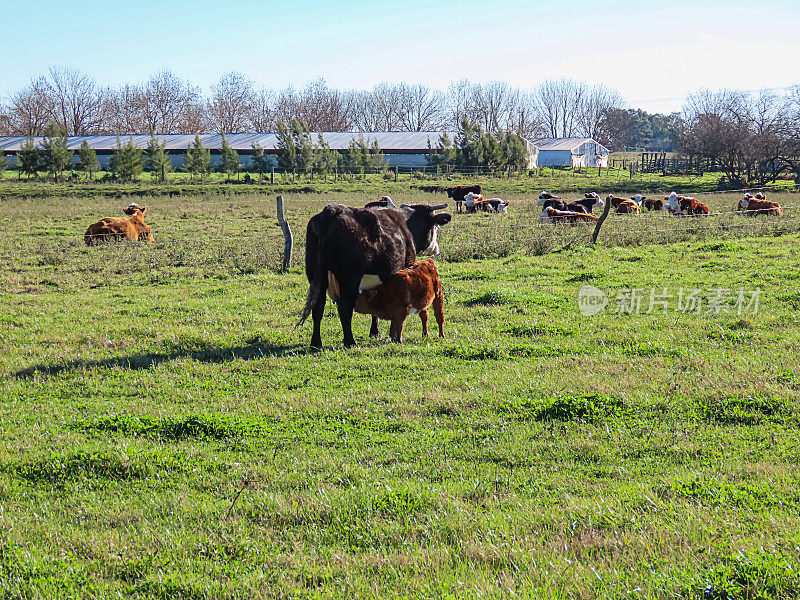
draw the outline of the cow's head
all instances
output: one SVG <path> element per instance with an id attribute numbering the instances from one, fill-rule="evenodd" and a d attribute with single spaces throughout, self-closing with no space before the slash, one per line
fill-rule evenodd
<path id="1" fill-rule="evenodd" d="M 405 211 L 406 219 L 406 224 L 413 238 L 416 252 L 418 256 L 429 255 L 438 255 L 440 251 L 437 236 L 438 229 L 451 221 L 452 215 L 448 213 L 435 214 L 434 211 L 446 208 L 446 204 L 432 206 L 423 204 L 401 204 L 401 208 Z"/>
<path id="2" fill-rule="evenodd" d="M 752 198 L 749 193 L 746 193 L 740 201 L 739 204 L 739 208 L 742 209 L 747 210 L 749 206 L 751 198 Z"/>
<path id="3" fill-rule="evenodd" d="M 546 191 L 542 191 L 539 196 L 538 203 L 539 206 L 543 206 L 547 200 L 555 199 L 559 199 L 561 198 Z"/>
<path id="4" fill-rule="evenodd" d="M 642 206 L 644 201 L 644 197 L 640 194 L 638 193 L 631 199 L 633 200 L 640 206 Z"/>
<path id="5" fill-rule="evenodd" d="M 669 196 L 665 198 L 668 202 L 668 207 L 671 212 L 680 212 L 681 208 L 680 202 L 679 202 L 677 193 L 673 191 Z"/>
<path id="6" fill-rule="evenodd" d="M 142 241 L 153 242 L 155 241 L 153 236 L 151 227 L 144 224 L 139 234 L 139 240 Z"/>
<path id="7" fill-rule="evenodd" d="M 144 214 L 148 207 L 141 207 L 136 203 L 131 203 L 127 208 L 123 209 L 124 213 L 130 216 L 132 216 L 138 213 Z"/>

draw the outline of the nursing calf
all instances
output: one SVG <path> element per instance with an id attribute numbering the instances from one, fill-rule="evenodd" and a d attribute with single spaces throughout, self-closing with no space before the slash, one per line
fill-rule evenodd
<path id="1" fill-rule="evenodd" d="M 378 287 L 360 292 L 355 303 L 354 310 L 359 313 L 372 315 L 378 319 L 390 320 L 391 324 L 389 336 L 394 341 L 400 343 L 405 322 L 410 314 L 418 313 L 422 322 L 423 336 L 428 336 L 428 315 L 431 304 L 439 329 L 439 337 L 444 337 L 443 326 L 444 319 L 443 308 L 443 293 L 438 271 L 432 259 L 426 259 L 396 273 Z"/>

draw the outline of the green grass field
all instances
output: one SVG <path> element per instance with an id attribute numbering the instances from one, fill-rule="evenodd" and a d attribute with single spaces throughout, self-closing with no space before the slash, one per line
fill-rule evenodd
<path id="1" fill-rule="evenodd" d="M 422 339 L 417 317 L 410 318 L 402 344 L 368 338 L 369 318 L 355 316 L 356 349 L 344 350 L 334 308 L 329 303 L 323 323 L 323 352 L 309 351 L 310 324 L 293 329 L 308 287 L 301 268 L 307 219 L 329 201 L 362 206 L 378 192 L 371 187 L 353 193 L 285 194 L 297 245 L 292 270 L 279 273 L 280 231 L 275 222 L 275 194 L 141 199 L 157 242 L 87 248 L 81 238 L 89 222 L 119 213 L 129 199 L 104 196 L 2 199 L 0 208 L 0 598 L 738 598 L 800 597 L 800 450 L 797 443 L 800 420 L 800 287 L 800 193 L 770 194 L 787 208 L 783 218 L 732 215 L 737 194 L 701 196 L 719 215 L 703 219 L 610 215 L 596 247 L 588 245 L 589 228 L 539 225 L 535 191 L 509 193 L 510 215 L 458 215 L 441 232 L 442 255 L 437 259 L 445 289 L 445 339 Z M 608 309 L 590 318 L 578 313 L 577 293 L 588 284 L 610 295 Z M 406 187 L 392 191 L 396 201 L 443 200 Z M 703 299 L 698 313 L 677 309 L 681 289 Z M 735 304 L 737 291 L 758 293 L 759 308 Z M 633 288 L 643 298 L 640 312 L 620 301 Z M 668 303 L 648 311 L 650 294 L 666 290 Z M 713 304 L 718 290 L 729 290 L 722 304 Z"/>

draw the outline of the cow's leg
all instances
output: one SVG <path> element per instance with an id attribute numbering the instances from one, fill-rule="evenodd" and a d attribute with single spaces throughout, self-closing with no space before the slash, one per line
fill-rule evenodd
<path id="1" fill-rule="evenodd" d="M 349 289 L 346 291 L 344 287 L 341 290 L 342 294 L 337 303 L 338 313 L 342 327 L 343 333 L 343 344 L 347 349 L 355 345 L 355 341 L 352 332 L 352 319 L 357 292 L 357 287 L 355 293 Z"/>
<path id="2" fill-rule="evenodd" d="M 321 334 L 321 322 L 324 314 L 324 310 L 326 302 L 326 293 L 323 291 L 317 301 L 312 308 L 313 330 L 310 347 L 318 349 L 322 349 Z"/>
<path id="3" fill-rule="evenodd" d="M 370 336 L 371 337 L 375 337 L 375 338 L 379 337 L 378 318 L 374 316 L 373 315 L 371 323 Z"/>
<path id="4" fill-rule="evenodd" d="M 392 319 L 391 323 L 390 332 L 390 337 L 394 342 L 398 343 L 402 343 L 402 334 L 405 321 L 405 316 L 400 315 Z"/>
<path id="5" fill-rule="evenodd" d="M 423 337 L 428 337 L 428 321 L 429 311 L 427 308 L 419 311 L 419 315 L 422 323 Z"/>

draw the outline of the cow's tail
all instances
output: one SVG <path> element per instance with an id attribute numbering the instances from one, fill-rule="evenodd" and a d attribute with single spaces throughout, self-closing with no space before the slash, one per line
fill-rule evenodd
<path id="1" fill-rule="evenodd" d="M 312 237 L 312 229 L 316 229 L 313 233 L 317 243 L 315 247 L 307 245 L 306 249 L 307 257 L 306 267 L 307 271 L 311 268 L 313 273 L 309 279 L 309 288 L 304 306 L 302 310 L 298 321 L 295 325 L 295 329 L 301 326 L 306 320 L 311 313 L 313 308 L 325 292 L 327 287 L 327 269 L 323 245 L 324 245 L 323 232 L 327 229 L 323 226 L 317 227 L 319 224 L 314 222 L 314 218 L 312 218 L 307 231 L 307 240 Z M 313 251 L 314 255 L 313 264 L 308 263 L 308 253 Z M 327 216 L 324 210 L 322 214 Z"/>

